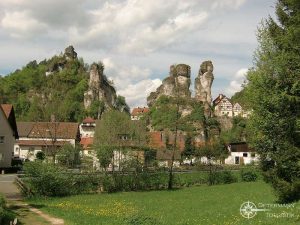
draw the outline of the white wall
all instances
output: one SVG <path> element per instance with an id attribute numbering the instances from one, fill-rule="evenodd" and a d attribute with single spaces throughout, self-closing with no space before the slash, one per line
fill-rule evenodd
<path id="1" fill-rule="evenodd" d="M 0 136 L 4 137 L 3 143 L 0 143 L 0 167 L 10 167 L 13 154 L 15 139 L 15 138 L 13 135 L 13 131 L 2 110 L 0 108 Z"/>
<path id="2" fill-rule="evenodd" d="M 239 163 L 237 164 L 241 164 L 241 158 L 243 158 L 244 165 L 245 164 L 251 164 L 252 162 L 257 163 L 259 161 L 259 157 L 257 153 L 254 152 L 231 152 L 229 156 L 225 159 L 225 164 L 232 164 L 230 165 L 236 164 L 236 157 L 239 157 Z M 245 153 L 245 154 L 247 153 L 247 157 L 242 155 Z M 254 158 L 253 156 L 252 158 L 252 154 L 255 154 Z"/>
<path id="3" fill-rule="evenodd" d="M 94 137 L 95 129 L 95 125 L 88 126 L 84 126 L 81 124 L 80 123 L 79 129 L 81 137 Z"/>

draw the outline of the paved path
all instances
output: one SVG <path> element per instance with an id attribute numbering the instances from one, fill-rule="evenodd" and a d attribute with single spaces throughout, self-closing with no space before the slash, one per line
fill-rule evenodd
<path id="1" fill-rule="evenodd" d="M 55 218 L 49 215 L 44 213 L 38 209 L 34 208 L 27 204 L 23 202 L 22 201 L 22 196 L 16 185 L 15 186 L 14 181 L 16 177 L 16 175 L 2 175 L 1 173 L 0 178 L 0 193 L 4 194 L 4 195 L 8 201 L 9 204 L 12 204 L 17 206 L 26 208 L 31 211 L 35 213 L 49 222 L 53 225 L 61 225 L 65 224 L 63 219 Z"/>
<path id="2" fill-rule="evenodd" d="M 14 181 L 16 177 L 16 175 L 0 175 L 0 193 L 4 194 L 7 200 L 21 200 L 22 198 L 22 197 L 18 189 L 14 183 Z"/>

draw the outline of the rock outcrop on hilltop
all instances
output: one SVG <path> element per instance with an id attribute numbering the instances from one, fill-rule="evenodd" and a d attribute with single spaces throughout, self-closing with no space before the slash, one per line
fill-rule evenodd
<path id="1" fill-rule="evenodd" d="M 162 95 L 175 97 L 178 96 L 182 97 L 191 98 L 191 93 L 189 89 L 191 83 L 190 76 L 190 66 L 185 64 L 180 64 L 176 65 L 172 65 L 170 68 L 170 72 L 168 77 L 164 79 L 161 85 L 162 86 L 159 86 L 155 92 L 151 92 L 149 96 L 147 98 L 147 102 L 148 106 L 152 106 L 157 99 Z"/>
<path id="2" fill-rule="evenodd" d="M 147 103 L 150 108 L 158 98 L 163 95 L 168 96 L 174 97 L 178 96 L 188 98 L 186 99 L 191 99 L 191 92 L 189 88 L 191 83 L 190 75 L 190 66 L 185 64 L 180 64 L 176 65 L 172 65 L 170 68 L 170 72 L 169 77 L 164 79 L 161 86 L 157 88 L 156 92 L 151 92 L 147 99 Z M 195 80 L 195 95 L 194 99 L 199 102 L 202 102 L 205 107 L 205 115 L 208 116 L 210 115 L 210 107 L 212 103 L 211 87 L 214 79 L 213 72 L 213 65 L 211 61 L 204 61 L 200 66 L 198 75 Z"/>
<path id="3" fill-rule="evenodd" d="M 204 110 L 205 114 L 207 117 L 211 115 L 211 107 L 210 107 L 212 102 L 211 87 L 214 79 L 213 72 L 213 65 L 211 61 L 204 61 L 200 66 L 199 70 L 198 75 L 195 79 L 195 100 L 198 101 L 202 102 L 204 105 Z"/>
<path id="4" fill-rule="evenodd" d="M 77 57 L 77 53 L 75 51 L 74 47 L 70 45 L 71 46 L 68 46 L 65 50 L 64 57 L 65 55 L 66 59 L 76 59 Z"/>
<path id="5" fill-rule="evenodd" d="M 211 87 L 214 79 L 213 72 L 213 65 L 211 61 L 205 61 L 201 64 L 198 75 L 195 79 L 195 98 L 197 101 L 206 102 L 210 104 L 211 104 L 212 100 L 211 91 Z"/>
<path id="6" fill-rule="evenodd" d="M 93 63 L 90 68 L 89 86 L 88 89 L 84 94 L 84 105 L 87 110 L 90 107 L 94 101 L 99 101 L 103 102 L 106 108 L 111 108 L 115 107 L 117 99 L 116 91 L 115 89 L 104 74 L 103 71 L 104 71 L 104 67 L 102 63 Z"/>
<path id="7" fill-rule="evenodd" d="M 46 76 L 47 76 L 53 73 L 58 72 L 64 69 L 69 60 L 76 60 L 77 58 L 77 54 L 75 51 L 74 47 L 70 45 L 66 48 L 64 53 L 63 56 L 57 57 L 56 56 L 56 60 L 52 60 L 54 61 L 49 65 L 47 72 L 46 70 Z"/>

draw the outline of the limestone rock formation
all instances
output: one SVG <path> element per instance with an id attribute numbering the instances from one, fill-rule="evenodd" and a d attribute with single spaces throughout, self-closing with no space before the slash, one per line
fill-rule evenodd
<path id="1" fill-rule="evenodd" d="M 103 102 L 106 108 L 111 108 L 115 107 L 117 98 L 115 89 L 104 74 L 103 72 L 104 68 L 103 64 L 102 63 L 96 64 L 98 63 L 93 63 L 90 68 L 90 72 L 89 85 L 87 92 L 84 93 L 84 105 L 86 109 L 90 107 L 92 105 L 93 101 L 99 101 Z"/>
<path id="2" fill-rule="evenodd" d="M 212 102 L 211 87 L 214 79 L 213 72 L 213 65 L 211 61 L 204 61 L 200 66 L 199 72 L 197 77 L 195 79 L 195 100 L 198 101 L 202 102 L 204 106 L 204 113 L 207 117 L 211 116 L 211 107 Z"/>
<path id="3" fill-rule="evenodd" d="M 164 95 L 174 97 L 178 96 L 182 97 L 191 98 L 191 93 L 189 89 L 191 81 L 190 80 L 190 66 L 185 64 L 180 64 L 176 65 L 171 65 L 170 70 L 169 77 L 168 77 L 164 79 L 161 86 L 157 88 L 156 92 L 151 92 L 149 96 L 147 98 L 147 102 L 148 106 L 152 106 L 155 101 L 161 96 Z"/>
<path id="4" fill-rule="evenodd" d="M 65 50 L 64 56 L 65 56 L 67 60 L 72 59 L 76 59 L 77 57 L 77 53 L 75 51 L 73 46 L 68 46 Z"/>
<path id="5" fill-rule="evenodd" d="M 211 88 L 214 79 L 213 72 L 213 65 L 211 61 L 205 61 L 201 64 L 198 75 L 195 80 L 195 99 L 204 103 L 208 103 L 210 106 L 212 101 Z"/>

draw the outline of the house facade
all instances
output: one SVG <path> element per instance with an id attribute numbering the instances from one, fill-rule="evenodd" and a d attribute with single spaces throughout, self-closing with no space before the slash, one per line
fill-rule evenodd
<path id="1" fill-rule="evenodd" d="M 243 112 L 241 105 L 239 103 L 235 103 L 233 106 L 233 116 L 242 116 Z"/>
<path id="2" fill-rule="evenodd" d="M 33 160 L 36 158 L 36 154 L 41 151 L 48 155 L 53 151 L 57 150 L 61 147 L 66 144 L 70 144 L 75 147 L 75 143 L 79 141 L 79 123 L 57 122 L 18 122 L 17 125 L 19 133 L 19 139 L 16 143 L 14 147 L 14 156 L 22 159 Z"/>
<path id="3" fill-rule="evenodd" d="M 233 106 L 229 99 L 225 95 L 221 94 L 213 101 L 213 103 L 215 115 L 219 117 L 224 116 L 232 117 L 233 115 Z"/>
<path id="4" fill-rule="evenodd" d="M 229 155 L 225 160 L 225 164 L 238 165 L 245 165 L 255 163 L 253 164 L 258 163 L 259 159 L 259 156 L 253 149 L 249 148 L 249 147 L 246 142 L 242 142 L 238 143 L 231 143 L 227 146 L 228 152 L 229 150 Z"/>
<path id="5" fill-rule="evenodd" d="M 13 106 L 8 104 L 3 104 L 1 105 L 0 106 L 0 168 L 6 168 L 11 167 L 11 163 L 13 156 L 14 145 L 18 137 L 18 133 L 15 118 Z"/>
<path id="6" fill-rule="evenodd" d="M 219 94 L 219 95 L 213 102 L 214 112 L 215 116 L 220 117 L 224 116 L 231 117 L 240 116 L 246 118 L 250 115 L 251 112 L 249 111 L 245 111 L 239 103 L 232 103 L 231 100 L 224 95 L 223 94 Z"/>
<path id="7" fill-rule="evenodd" d="M 80 136 L 83 138 L 90 137 L 94 137 L 95 130 L 96 124 L 96 120 L 90 117 L 86 117 L 88 118 L 85 118 L 82 122 L 79 127 L 80 131 Z"/>
<path id="8" fill-rule="evenodd" d="M 131 120 L 140 120 L 140 119 L 145 113 L 149 112 L 149 108 L 143 107 L 142 108 L 138 107 L 139 108 L 134 108 L 131 114 Z"/>

